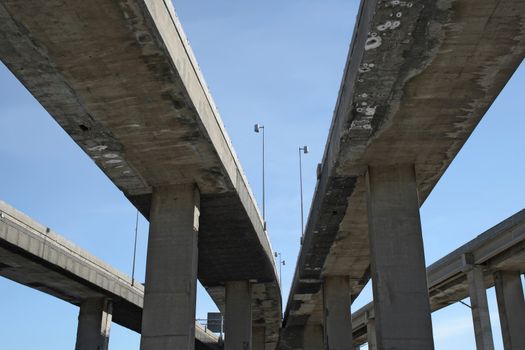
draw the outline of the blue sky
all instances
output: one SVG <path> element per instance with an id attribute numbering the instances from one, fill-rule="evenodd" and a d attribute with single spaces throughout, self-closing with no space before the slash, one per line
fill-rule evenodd
<path id="1" fill-rule="evenodd" d="M 267 140 L 267 222 L 273 248 L 281 253 L 287 264 L 283 269 L 283 300 L 286 301 L 299 247 L 300 227 L 298 168 L 298 146 L 309 145 L 311 153 L 303 157 L 305 205 L 308 209 L 314 188 L 316 165 L 321 159 L 351 37 L 358 4 L 358 0 L 309 0 L 249 2 L 241 1 L 177 0 L 174 4 L 256 197 L 261 198 L 260 136 L 253 132 L 253 123 L 265 124 Z M 0 162 L 0 198 L 124 272 L 131 273 L 131 264 L 135 210 L 117 189 L 7 70 L 0 63 Z M 524 207 L 525 147 L 525 119 L 519 103 L 525 98 L 525 67 L 520 67 L 433 191 L 421 210 L 427 264 L 431 263 Z M 69 349 L 74 346 L 78 308 L 5 279 L 0 279 L 0 325 L 4 350 L 50 349 Z M 433 314 L 436 349 L 474 349 L 474 339 L 469 308 L 456 304 Z M 113 324 L 110 345 L 112 349 L 139 349 L 139 335 Z M 148 223 L 143 218 L 140 222 L 137 278 L 143 281 Z M 490 303 L 496 348 L 502 349 L 494 292 L 489 290 Z M 203 317 L 215 307 L 201 288 L 198 294 L 197 317 Z M 369 285 L 354 304 L 355 310 L 372 299 Z"/>

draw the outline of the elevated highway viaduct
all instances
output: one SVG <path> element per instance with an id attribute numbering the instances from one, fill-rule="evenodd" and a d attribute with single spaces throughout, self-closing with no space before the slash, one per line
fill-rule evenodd
<path id="1" fill-rule="evenodd" d="M 494 348 L 486 295 L 486 289 L 495 287 L 504 346 L 505 349 L 518 349 L 525 348 L 525 305 L 521 275 L 525 273 L 525 209 L 517 213 L 490 229 L 431 265 L 427 269 L 430 306 L 433 312 L 469 297 L 475 332 L 477 349 L 487 349 Z M 368 341 L 368 349 L 377 350 L 374 325 L 375 320 L 373 303 L 370 303 L 352 314 L 353 342 L 356 347 Z"/>
<path id="2" fill-rule="evenodd" d="M 372 277 L 378 349 L 434 349 L 419 209 L 483 116 L 525 57 L 525 2 L 518 0 L 444 0 L 434 1 L 362 0 L 323 157 L 318 169 L 318 179 L 286 308 L 279 345 L 279 349 L 315 349 L 324 346 L 330 349 L 351 349 L 352 343 L 350 305 Z"/>
<path id="3" fill-rule="evenodd" d="M 150 222 L 141 345 L 141 349 L 192 349 L 194 342 L 195 295 L 197 277 L 225 315 L 226 349 L 243 349 L 252 347 L 252 332 L 258 340 L 257 348 L 274 349 L 277 343 L 281 318 L 281 297 L 272 250 L 263 223 L 247 181 L 172 5 L 170 0 L 99 0 L 93 1 L 25 0 L 0 0 L 0 59 L 82 149 Z"/>
<path id="4" fill-rule="evenodd" d="M 142 284 L 134 282 L 128 277 L 29 217 L 0 200 L 0 275 L 11 280 L 53 296 L 80 307 L 76 349 L 81 350 L 103 349 L 107 349 L 111 323 L 115 322 L 129 329 L 140 333 L 143 306 L 144 288 Z M 218 337 L 196 323 L 195 332 L 195 348 L 203 350 L 219 350 Z"/>

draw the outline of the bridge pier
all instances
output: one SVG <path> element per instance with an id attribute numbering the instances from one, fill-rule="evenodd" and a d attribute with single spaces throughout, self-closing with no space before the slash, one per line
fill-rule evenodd
<path id="1" fill-rule="evenodd" d="M 493 350 L 494 346 L 488 304 L 484 279 L 483 270 L 481 266 L 473 265 L 471 261 L 473 259 L 467 254 L 463 257 L 464 265 L 469 269 L 467 272 L 467 276 L 469 288 L 470 303 L 473 321 L 476 345 L 476 350 Z"/>
<path id="2" fill-rule="evenodd" d="M 366 316 L 367 317 L 367 321 L 366 325 L 367 329 L 367 336 L 368 350 L 377 350 L 376 332 L 375 319 L 376 318 L 373 318 L 369 317 L 368 312 Z"/>
<path id="3" fill-rule="evenodd" d="M 194 349 L 195 335 L 195 313 L 198 252 L 197 242 L 198 238 L 200 197 L 198 189 L 193 185 L 179 185 L 175 186 L 153 188 L 146 271 L 146 278 L 142 324 L 141 350 Z"/>
<path id="4" fill-rule="evenodd" d="M 367 176 L 368 221 L 371 252 L 371 272 L 372 276 L 377 338 L 377 349 L 434 350 L 431 319 L 421 227 L 419 213 L 419 204 L 414 165 L 408 164 L 377 167 L 370 165 Z"/>
<path id="5" fill-rule="evenodd" d="M 107 350 L 109 341 L 110 328 L 112 320 L 112 304 L 110 300 L 103 298 L 95 298 L 83 301 L 80 306 L 78 321 L 77 337 L 76 340 L 75 350 Z"/>
<path id="6" fill-rule="evenodd" d="M 324 336 L 323 327 L 320 325 L 306 325 L 304 330 L 303 339 L 303 350 L 320 350 L 324 349 Z"/>
<path id="7" fill-rule="evenodd" d="M 517 271 L 497 271 L 494 275 L 495 281 L 495 285 L 502 335 L 505 350 L 516 350 L 525 349 L 525 303 L 523 295 L 523 290 L 521 278 L 521 273 Z"/>
<path id="8" fill-rule="evenodd" d="M 252 350 L 252 322 L 251 299 L 251 286 L 249 281 L 231 281 L 226 283 L 225 340 L 225 350 Z"/>
<path id="9" fill-rule="evenodd" d="M 253 326 L 252 329 L 252 350 L 265 350 L 265 327 L 263 326 Z"/>
<path id="10" fill-rule="evenodd" d="M 349 276 L 328 276 L 324 278 L 323 289 L 325 343 L 330 350 L 352 350 L 352 331 L 350 305 L 351 306 Z"/>

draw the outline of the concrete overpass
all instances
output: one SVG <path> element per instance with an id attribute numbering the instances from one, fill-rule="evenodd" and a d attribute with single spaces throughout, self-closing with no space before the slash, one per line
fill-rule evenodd
<path id="1" fill-rule="evenodd" d="M 430 304 L 431 310 L 435 311 L 462 300 L 470 296 L 476 337 L 477 349 L 494 348 L 485 290 L 495 286 L 498 302 L 501 326 L 505 349 L 519 349 L 525 347 L 525 303 L 523 299 L 523 289 L 520 277 L 525 271 L 525 209 L 517 213 L 490 229 L 431 265 L 427 269 Z M 352 314 L 353 340 L 355 346 L 368 342 L 370 350 L 375 350 L 374 309 L 373 303 L 370 303 Z M 508 294 L 517 289 L 516 294 Z"/>
<path id="2" fill-rule="evenodd" d="M 322 162 L 318 168 L 318 180 L 286 309 L 279 345 L 280 349 L 313 349 L 325 346 L 331 349 L 349 349 L 352 345 L 350 316 L 348 309 L 369 279 L 373 279 L 378 349 L 434 349 L 419 212 L 420 207 L 525 56 L 525 2 L 518 0 L 487 0 L 393 1 L 363 0 L 361 4 Z"/>
<path id="3" fill-rule="evenodd" d="M 144 293 L 143 284 L 133 283 L 129 277 L 118 271 L 29 217 L 0 200 L 0 275 L 11 280 L 53 296 L 80 307 L 76 349 L 95 349 L 86 345 L 94 342 L 107 347 L 111 322 L 114 322 L 129 329 L 140 333 Z M 195 327 L 195 345 L 197 349 L 208 350 L 218 350 L 218 336 L 206 330 L 197 323 Z"/>
<path id="4" fill-rule="evenodd" d="M 203 284 L 226 317 L 226 349 L 241 349 L 251 344 L 252 327 L 261 348 L 273 349 L 276 345 L 281 318 L 281 297 L 271 247 L 252 193 L 172 5 L 170 0 L 99 0 L 95 2 L 46 0 L 0 0 L 0 58 L 58 123 L 150 222 L 150 226 L 141 349 L 188 348 L 193 347 L 196 277 Z M 228 307 L 228 300 L 239 301 Z"/>

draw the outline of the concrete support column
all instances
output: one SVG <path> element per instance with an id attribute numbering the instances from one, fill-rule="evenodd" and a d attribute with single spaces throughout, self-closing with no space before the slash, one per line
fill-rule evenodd
<path id="1" fill-rule="evenodd" d="M 142 324 L 141 350 L 187 349 L 193 350 L 195 339 L 195 313 L 198 254 L 199 203 L 200 197 L 198 189 L 193 185 L 179 185 L 175 186 L 154 188 L 150 213 L 150 223 L 147 258 L 145 291 Z"/>
<path id="2" fill-rule="evenodd" d="M 303 350 L 324 350 L 324 336 L 323 327 L 320 325 L 306 325 L 304 332 L 303 339 Z"/>
<path id="3" fill-rule="evenodd" d="M 256 326 L 252 327 L 252 350 L 265 350 L 265 327 L 263 326 Z"/>
<path id="4" fill-rule="evenodd" d="M 226 283 L 226 302 L 225 306 L 226 310 L 225 317 L 225 350 L 251 350 L 252 330 L 251 294 L 251 284 L 247 281 L 233 281 Z"/>
<path id="5" fill-rule="evenodd" d="M 503 340 L 505 350 L 521 350 L 525 349 L 525 304 L 521 276 L 520 272 L 512 271 L 499 271 L 494 274 L 497 300 Z"/>
<path id="6" fill-rule="evenodd" d="M 368 350 L 377 350 L 376 329 L 375 323 L 375 319 L 373 318 L 367 318 L 367 336 Z"/>
<path id="7" fill-rule="evenodd" d="M 371 261 L 377 342 L 377 349 L 434 350 L 431 318 L 419 210 L 419 205 L 414 166 L 410 165 L 393 165 L 395 166 L 369 167 L 367 177 L 368 215 Z"/>
<path id="8" fill-rule="evenodd" d="M 324 278 L 323 289 L 324 317 L 325 341 L 326 349 L 333 350 L 353 350 L 350 304 L 351 305 L 349 280 L 349 276 L 328 276 Z"/>
<path id="9" fill-rule="evenodd" d="M 485 285 L 484 280 L 483 271 L 480 266 L 473 266 L 467 271 L 467 275 L 469 287 L 469 293 L 474 327 L 476 346 L 476 350 L 493 350 L 494 346 L 492 333 Z"/>
<path id="10" fill-rule="evenodd" d="M 77 336 L 75 350 L 108 350 L 110 329 L 112 318 L 112 303 L 107 299 L 103 298 L 87 299 L 81 303 L 78 320 Z"/>

